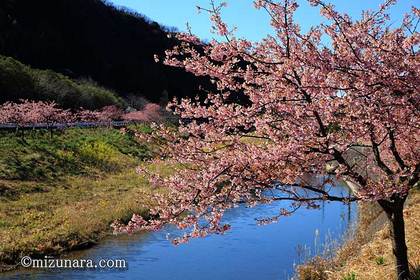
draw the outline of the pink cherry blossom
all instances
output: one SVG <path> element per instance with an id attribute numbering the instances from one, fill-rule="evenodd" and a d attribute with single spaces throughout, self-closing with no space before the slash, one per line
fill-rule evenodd
<path id="1" fill-rule="evenodd" d="M 334 6 L 319 0 L 311 0 L 311 5 L 318 6 L 327 23 L 314 27 L 304 34 L 293 16 L 298 6 L 296 1 L 257 0 L 254 7 L 267 11 L 271 18 L 272 35 L 258 42 L 238 39 L 222 20 L 221 7 L 212 3 L 209 9 L 199 8 L 209 13 L 215 30 L 223 39 L 202 43 L 192 34 L 178 34 L 181 44 L 166 52 L 166 65 L 183 68 L 197 76 L 208 76 L 216 86 L 216 92 L 206 94 L 205 98 L 176 100 L 168 106 L 181 118 L 179 132 L 162 127 L 154 133 L 157 138 L 167 140 L 162 152 L 164 160 L 184 167 L 172 176 L 162 177 L 156 174 L 148 175 L 154 184 L 165 188 L 165 192 L 156 196 L 158 206 L 151 211 L 151 220 L 136 227 L 130 226 L 129 232 L 155 225 L 157 229 L 166 223 L 172 223 L 183 229 L 192 229 L 175 243 L 213 233 L 219 234 L 230 228 L 221 221 L 225 210 L 242 203 L 253 205 L 278 200 L 292 200 L 291 209 L 279 210 L 279 216 L 291 214 L 301 206 L 317 208 L 317 201 L 326 200 L 348 202 L 356 200 L 378 201 L 390 219 L 394 233 L 394 250 L 397 260 L 399 279 L 408 279 L 408 265 L 402 218 L 402 207 L 410 189 L 418 185 L 420 168 L 419 157 L 419 96 L 420 78 L 419 33 L 415 29 L 419 20 L 418 8 L 408 12 L 401 27 L 390 28 L 388 10 L 396 1 L 387 1 L 375 11 L 367 11 L 357 20 L 335 10 Z M 353 190 L 352 196 L 335 196 L 328 191 L 338 178 L 347 182 Z M 242 93 L 250 101 L 246 104 L 232 102 L 230 96 Z M 307 174 L 316 175 L 319 180 L 314 183 L 305 179 Z M 332 47 L 324 46 L 320 37 L 328 38 Z M 265 221 L 274 221 L 279 217 L 270 217 Z"/>

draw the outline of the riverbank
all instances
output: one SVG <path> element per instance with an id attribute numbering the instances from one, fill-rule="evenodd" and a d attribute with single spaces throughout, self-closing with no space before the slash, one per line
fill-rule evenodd
<path id="1" fill-rule="evenodd" d="M 337 255 L 332 259 L 325 259 L 318 257 L 299 267 L 297 271 L 300 280 L 373 280 L 396 279 L 395 263 L 392 248 L 391 238 L 388 227 L 388 223 L 386 215 L 380 210 L 379 206 L 364 203 L 359 206 L 359 221 L 355 229 L 349 236 L 345 244 L 337 251 Z M 408 249 L 409 259 L 414 280 L 420 279 L 420 242 L 420 225 L 418 221 L 420 220 L 420 190 L 413 190 L 409 197 L 404 212 L 406 231 L 406 240 Z"/>
<path id="2" fill-rule="evenodd" d="M 0 271 L 14 268 L 22 256 L 57 255 L 70 250 L 89 247 L 105 236 L 111 234 L 110 223 L 117 219 L 128 220 L 134 212 L 146 215 L 150 206 L 150 195 L 152 191 L 147 181 L 135 172 L 135 168 L 152 154 L 152 147 L 140 142 L 132 135 L 110 128 L 98 129 L 70 129 L 54 133 L 52 138 L 48 132 L 35 131 L 27 134 L 24 139 L 17 137 L 11 133 L 0 134 Z M 148 127 L 142 127 L 138 130 L 147 133 Z M 160 171 L 165 172 L 165 166 Z"/>

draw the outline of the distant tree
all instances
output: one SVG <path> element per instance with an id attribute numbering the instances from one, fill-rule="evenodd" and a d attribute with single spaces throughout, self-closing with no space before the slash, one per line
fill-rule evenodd
<path id="1" fill-rule="evenodd" d="M 75 121 L 78 122 L 97 122 L 98 120 L 98 113 L 97 111 L 87 110 L 80 108 L 74 115 Z"/>
<path id="2" fill-rule="evenodd" d="M 74 117 L 70 110 L 66 110 L 59 108 L 57 104 L 54 102 L 45 102 L 39 101 L 41 102 L 35 102 L 37 109 L 41 112 L 39 113 L 40 117 L 38 120 L 38 123 L 45 123 L 50 129 L 53 125 L 58 124 L 63 124 L 70 123 L 74 121 Z"/>
<path id="3" fill-rule="evenodd" d="M 122 110 L 116 106 L 106 106 L 96 112 L 96 117 L 99 122 L 109 122 L 109 123 L 114 120 L 121 120 L 124 114 L 123 110 Z"/>
<path id="4" fill-rule="evenodd" d="M 123 111 L 119 108 L 115 106 L 107 106 L 95 111 L 81 109 L 77 112 L 73 112 L 67 109 L 67 110 L 61 108 L 54 102 L 39 101 L 21 100 L 19 103 L 7 102 L 0 106 L 0 124 L 12 124 L 16 125 L 17 129 L 24 127 L 29 127 L 37 125 L 42 125 L 51 130 L 57 125 L 68 125 L 74 122 L 82 122 L 86 121 L 99 122 L 109 122 L 113 120 L 121 119 L 123 115 Z"/>
<path id="5" fill-rule="evenodd" d="M 318 201 L 340 201 L 346 203 L 357 200 L 377 201 L 390 220 L 398 280 L 409 279 L 409 267 L 405 237 L 403 206 L 410 189 L 419 185 L 420 160 L 419 150 L 420 60 L 419 51 L 420 35 L 415 29 L 419 21 L 420 11 L 414 7 L 412 13 L 406 15 L 401 27 L 389 28 L 387 10 L 396 1 L 388 0 L 376 11 L 365 11 L 358 20 L 336 11 L 332 5 L 319 0 L 310 0 L 311 4 L 319 7 L 327 23 L 311 28 L 305 35 L 293 18 L 298 5 L 294 0 L 255 0 L 255 6 L 268 12 L 274 32 L 259 43 L 237 38 L 221 17 L 222 4 L 200 9 L 210 13 L 214 32 L 225 39 L 220 42 L 215 40 L 203 45 L 203 53 L 195 49 L 201 40 L 190 34 L 181 34 L 177 37 L 182 43 L 167 53 L 165 64 L 182 68 L 198 76 L 209 76 L 215 81 L 218 91 L 209 95 L 204 102 L 186 99 L 172 105 L 183 121 L 179 129 L 182 136 L 172 130 L 163 128 L 156 134 L 167 139 L 166 156 L 185 168 L 166 179 L 151 173 L 153 183 L 168 188 L 157 196 L 158 205 L 151 213 L 151 219 L 146 221 L 136 214 L 127 226 L 115 226 L 120 230 L 129 232 L 144 228 L 158 229 L 166 223 L 175 223 L 180 229 L 192 228 L 179 242 L 213 233 L 223 233 L 230 226 L 221 222 L 225 210 L 239 203 L 247 202 L 251 204 L 282 200 L 293 200 L 292 209 L 279 210 L 279 216 L 290 214 L 300 207 L 316 207 Z M 336 177 L 347 181 L 354 193 L 349 197 L 333 195 L 325 185 L 333 183 Z M 250 99 L 250 104 L 244 105 L 226 101 L 232 91 L 242 91 Z M 324 180 L 314 185 L 304 179 L 304 174 L 315 174 Z M 330 41 L 330 47 L 324 46 L 324 39 Z M 278 219 L 274 217 L 265 221 Z"/>
<path id="6" fill-rule="evenodd" d="M 128 113 L 123 116 L 123 119 L 131 121 L 141 121 L 143 122 L 158 121 L 162 120 L 163 116 L 162 112 L 162 108 L 158 105 L 153 103 L 147 103 L 142 110 L 137 111 Z"/>
<path id="7" fill-rule="evenodd" d="M 56 103 L 52 102 L 21 100 L 20 103 L 7 102 L 0 106 L 0 123 L 5 124 L 12 124 L 16 125 L 16 131 L 24 127 L 35 127 L 35 125 L 40 124 L 46 125 L 48 129 L 50 129 L 52 135 L 53 124 L 61 124 L 71 122 L 72 118 L 72 113 L 68 110 L 64 110 L 58 107 Z M 21 130 L 21 135 L 24 139 L 24 130 Z"/>
<path id="8" fill-rule="evenodd" d="M 17 128 L 29 125 L 33 125 L 42 121 L 43 120 L 41 112 L 41 103 L 25 100 L 21 100 L 21 103 L 7 102 L 0 107 L 0 114 L 2 117 L 2 122 L 7 123 L 16 124 Z"/>

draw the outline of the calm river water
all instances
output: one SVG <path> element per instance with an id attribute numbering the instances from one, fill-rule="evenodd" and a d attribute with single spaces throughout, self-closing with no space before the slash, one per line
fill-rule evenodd
<path id="1" fill-rule="evenodd" d="M 246 280 L 250 279 L 267 280 L 279 280 L 288 279 L 293 275 L 294 265 L 301 263 L 303 256 L 311 256 L 322 251 L 323 244 L 331 245 L 333 239 L 339 242 L 344 233 L 357 216 L 356 204 L 346 205 L 336 202 L 323 204 L 321 209 L 315 210 L 301 209 L 290 217 L 283 217 L 277 223 L 261 226 L 256 225 L 255 219 L 275 215 L 280 208 L 288 205 L 284 201 L 250 208 L 242 206 L 228 211 L 224 218 L 232 225 L 232 229 L 224 235 L 211 236 L 203 239 L 196 239 L 187 244 L 174 247 L 166 237 L 168 233 L 176 233 L 176 229 L 169 227 L 159 232 L 144 233 L 128 236 L 124 235 L 107 239 L 91 249 L 71 254 L 65 258 L 97 259 L 125 259 L 128 263 L 128 268 L 123 270 L 19 270 L 5 274 L 0 274 L 0 279 L 55 279 L 96 279 L 101 280 L 128 279 L 151 280 Z M 336 191 L 347 193 L 346 189 L 342 188 Z"/>

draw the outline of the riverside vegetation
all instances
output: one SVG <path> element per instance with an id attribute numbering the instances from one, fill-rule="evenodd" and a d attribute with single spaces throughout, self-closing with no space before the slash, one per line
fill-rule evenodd
<path id="1" fill-rule="evenodd" d="M 148 133 L 151 129 L 146 125 L 131 126 L 124 132 L 110 128 L 82 129 L 76 128 L 55 132 L 52 137 L 48 131 L 32 131 L 23 139 L 11 132 L 0 132 L 0 270 L 12 269 L 23 255 L 41 256 L 47 254 L 57 254 L 73 249 L 81 248 L 94 244 L 102 237 L 110 233 L 110 223 L 117 219 L 129 219 L 133 212 L 147 214 L 150 188 L 148 182 L 135 172 L 135 167 L 153 155 L 153 145 L 141 142 L 132 134 L 133 128 L 140 133 Z M 148 165 L 148 169 L 158 169 L 163 173 L 170 171 L 168 167 Z"/>
<path id="2" fill-rule="evenodd" d="M 387 224 L 385 214 L 378 205 L 371 203 L 359 203 L 359 216 L 358 221 L 346 236 L 344 244 L 337 249 L 336 253 L 332 255 L 322 253 L 318 256 L 312 259 L 307 260 L 306 263 L 297 267 L 296 278 L 300 280 L 350 280 L 361 279 L 376 280 L 391 279 L 396 276 L 395 266 L 395 262 L 393 258 L 391 235 Z M 420 226 L 418 222 L 420 218 L 420 190 L 418 189 L 412 191 L 404 211 L 404 215 L 406 220 L 406 226 L 408 254 L 410 259 L 411 273 L 412 280 L 420 280 L 420 251 L 418 247 L 420 243 Z"/>
<path id="3" fill-rule="evenodd" d="M 31 131 L 24 139 L 12 133 L 0 132 L 0 270 L 7 270 L 15 267 L 20 257 L 26 255 L 41 256 L 47 254 L 59 254 L 67 251 L 91 246 L 110 233 L 110 223 L 116 220 L 128 220 L 133 213 L 139 213 L 147 217 L 150 204 L 151 189 L 146 179 L 140 176 L 134 171 L 135 167 L 153 156 L 154 145 L 141 142 L 132 134 L 134 130 L 147 135 L 152 131 L 148 125 L 130 126 L 127 134 L 113 128 L 81 129 L 76 128 L 54 133 L 52 138 L 48 131 Z M 383 225 L 383 215 L 378 207 L 360 205 L 360 216 L 356 231 L 339 250 L 337 257 L 328 260 L 317 258 L 298 268 L 298 276 L 300 280 L 353 279 L 385 279 L 386 275 L 394 273 L 393 269 L 389 235 Z M 415 191 L 405 212 L 407 223 L 407 241 L 413 268 L 420 263 L 420 253 L 413 250 L 420 239 L 420 232 L 418 226 L 420 193 Z M 171 174 L 171 168 L 167 166 L 148 165 L 148 169 L 157 170 L 162 174 Z M 370 273 L 371 278 L 366 278 L 366 272 Z M 377 224 L 379 219 L 379 231 Z"/>

